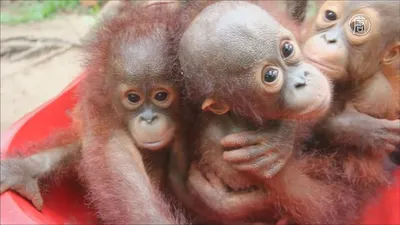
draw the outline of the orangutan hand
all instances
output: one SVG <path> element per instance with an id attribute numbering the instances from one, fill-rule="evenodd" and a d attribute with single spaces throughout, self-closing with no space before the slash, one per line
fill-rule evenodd
<path id="1" fill-rule="evenodd" d="M 0 194 L 10 189 L 15 191 L 28 199 L 32 201 L 33 205 L 39 210 L 41 210 L 43 206 L 43 200 L 40 191 L 38 183 L 39 176 L 35 175 L 37 174 L 34 165 L 30 162 L 23 158 L 11 158 L 9 159 L 1 160 L 0 165 L 1 170 L 0 183 Z"/>
<path id="2" fill-rule="evenodd" d="M 271 178 L 277 174 L 286 164 L 288 160 L 291 156 L 294 148 L 293 144 L 294 138 L 294 129 L 287 129 L 290 128 L 286 125 L 284 129 L 263 131 L 250 131 L 228 135 L 221 140 L 221 143 L 224 148 L 233 148 L 236 150 L 225 151 L 223 155 L 224 159 L 230 162 L 234 168 L 240 171 L 246 171 L 263 180 Z"/>

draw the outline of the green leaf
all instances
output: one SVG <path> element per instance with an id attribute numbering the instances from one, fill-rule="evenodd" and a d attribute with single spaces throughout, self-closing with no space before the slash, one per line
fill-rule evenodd
<path id="1" fill-rule="evenodd" d="M 14 13 L 10 14 L 5 13 L 1 13 L 1 23 L 6 24 L 12 24 L 25 23 L 31 21 L 37 21 L 42 20 L 48 18 L 52 16 L 58 12 L 67 10 L 70 11 L 79 7 L 79 0 L 45 0 L 43 1 L 23 1 L 19 2 L 17 7 L 14 7 Z"/>

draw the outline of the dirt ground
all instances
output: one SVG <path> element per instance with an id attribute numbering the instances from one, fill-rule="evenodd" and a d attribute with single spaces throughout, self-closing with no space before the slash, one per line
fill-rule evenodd
<path id="1" fill-rule="evenodd" d="M 5 130 L 14 122 L 26 114 L 56 95 L 76 77 L 80 74 L 82 70 L 81 66 L 82 52 L 80 46 L 70 47 L 80 44 L 81 40 L 87 33 L 94 21 L 93 17 L 86 15 L 59 15 L 53 19 L 41 22 L 11 26 L 9 25 L 1 25 L 1 50 L 5 49 L 9 43 L 3 43 L 3 41 L 9 38 L 22 37 L 26 38 L 43 39 L 55 38 L 62 42 L 67 43 L 57 55 L 51 56 L 58 50 L 48 51 L 38 56 L 16 61 L 7 57 L 2 57 L 0 70 L 1 78 L 1 131 Z M 29 41 L 22 41 L 22 45 L 27 44 Z"/>

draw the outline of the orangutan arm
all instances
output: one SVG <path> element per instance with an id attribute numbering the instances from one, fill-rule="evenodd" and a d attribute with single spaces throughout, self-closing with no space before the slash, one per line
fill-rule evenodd
<path id="1" fill-rule="evenodd" d="M 391 152 L 395 150 L 396 146 L 400 144 L 400 120 L 396 120 L 378 119 L 368 115 L 359 112 L 350 104 L 348 104 L 344 112 L 329 118 L 323 123 L 321 127 L 326 135 L 330 137 L 330 142 L 334 144 L 340 144 L 345 146 L 354 145 L 359 149 L 369 151 L 380 154 L 384 150 Z"/>
<path id="2" fill-rule="evenodd" d="M 83 159 L 81 168 L 91 193 L 94 205 L 104 221 L 111 224 L 136 224 L 140 223 L 153 224 L 181 224 L 182 215 L 175 216 L 170 210 L 169 202 L 156 188 L 152 186 L 149 178 L 145 170 L 142 158 L 139 151 L 135 146 L 128 134 L 124 131 L 119 130 L 115 130 L 105 145 L 93 146 L 94 142 L 90 141 L 92 138 L 86 138 L 83 147 Z"/>

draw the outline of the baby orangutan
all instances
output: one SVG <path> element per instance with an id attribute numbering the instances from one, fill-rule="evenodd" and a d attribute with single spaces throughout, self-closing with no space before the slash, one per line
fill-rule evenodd
<path id="1" fill-rule="evenodd" d="M 180 92 L 177 80 L 179 79 L 173 71 L 172 61 L 175 56 L 170 40 L 169 33 L 174 28 L 175 20 L 165 13 L 158 16 L 151 15 L 157 13 L 150 10 L 137 11 L 133 10 L 107 23 L 97 32 L 98 38 L 89 47 L 89 54 L 94 58 L 89 58 L 88 63 L 89 70 L 103 68 L 105 75 L 102 81 L 108 96 L 103 96 L 109 101 L 99 98 L 100 94 L 94 82 L 98 81 L 91 81 L 89 76 L 86 81 L 88 87 L 92 90 L 83 90 L 83 95 L 87 94 L 83 100 L 91 99 L 96 107 L 107 105 L 108 109 L 115 119 L 108 119 L 110 126 L 115 126 L 119 121 L 132 137 L 136 146 L 140 149 L 145 161 L 155 165 L 165 165 L 168 155 L 167 148 L 180 149 L 182 144 L 183 120 L 180 114 Z M 100 63 L 107 62 L 105 67 L 94 63 Z M 80 106 L 85 107 L 91 104 L 86 102 Z M 150 13 L 151 16 L 143 16 L 144 13 Z M 99 126 L 95 131 L 101 130 L 103 126 Z M 104 132 L 111 131 L 110 127 L 104 126 L 108 128 Z M 87 112 L 84 108 L 83 112 Z"/>
<path id="2" fill-rule="evenodd" d="M 315 129 L 315 136 L 311 143 L 326 152 L 327 148 L 333 150 L 337 157 L 345 161 L 344 168 L 346 176 L 355 187 L 370 187 L 370 194 L 375 194 L 376 187 L 387 185 L 390 178 L 390 174 L 383 165 L 388 163 L 386 155 L 400 149 L 400 32 L 399 28 L 400 24 L 399 1 L 327 1 L 320 9 L 315 21 L 311 26 L 310 35 L 304 46 L 304 54 L 306 59 L 319 68 L 334 82 L 335 99 L 329 114 Z"/>
<path id="3" fill-rule="evenodd" d="M 157 11 L 149 10 L 133 10 L 122 17 L 105 23 L 103 28 L 99 30 L 97 39 L 90 43 L 89 48 L 90 57 L 88 61 L 89 74 L 82 89 L 81 111 L 83 120 L 82 159 L 80 171 L 90 191 L 90 196 L 100 216 L 105 222 L 114 224 L 161 223 L 179 223 L 170 213 L 168 206 L 157 190 L 147 187 L 142 181 L 132 174 L 137 161 L 142 161 L 132 148 L 136 147 L 140 149 L 147 171 L 152 181 L 167 177 L 168 151 L 160 152 L 149 152 L 170 149 L 175 152 L 183 153 L 183 121 L 179 101 L 180 91 L 174 82 L 178 79 L 179 73 L 174 72 L 173 63 L 176 54 L 171 41 L 177 21 L 171 12 Z M 179 162 L 186 162 L 183 157 Z M 185 167 L 178 171 L 186 171 Z"/>
<path id="4" fill-rule="evenodd" d="M 93 38 L 87 45 L 87 75 L 80 88 L 79 102 L 76 108 L 75 120 L 80 122 L 80 163 L 77 170 L 89 190 L 89 198 L 103 221 L 108 224 L 167 223 L 185 223 L 178 211 L 176 218 L 169 210 L 169 206 L 157 189 L 162 186 L 168 167 L 168 150 L 173 151 L 178 160 L 181 164 L 186 162 L 182 149 L 184 142 L 182 135 L 184 131 L 182 113 L 179 100 L 180 96 L 177 80 L 179 73 L 174 72 L 173 60 L 176 56 L 176 48 L 173 48 L 170 34 L 176 26 L 176 20 L 172 12 L 166 10 L 140 9 L 127 9 L 120 15 L 104 22 L 97 30 Z M 12 169 L 24 174 L 25 167 L 14 164 L 9 159 L 2 163 L 2 190 L 23 186 L 31 183 L 8 183 L 13 181 L 15 174 Z M 45 163 L 50 158 L 51 154 L 37 156 Z M 186 168 L 179 168 L 178 171 L 186 171 Z M 62 148 L 58 153 L 62 158 Z M 7 173 L 3 174 L 4 166 Z"/>
<path id="5" fill-rule="evenodd" d="M 310 32 L 310 36 L 304 46 L 304 56 L 312 63 L 323 71 L 334 82 L 336 97 L 329 117 L 321 125 L 321 133 L 326 133 L 327 139 L 331 145 L 337 144 L 355 146 L 365 152 L 381 156 L 383 151 L 392 152 L 400 145 L 400 34 L 400 22 L 399 1 L 327 1 L 320 9 Z"/>
<path id="6" fill-rule="evenodd" d="M 186 84 L 187 96 L 193 103 L 201 105 L 205 112 L 200 114 L 193 134 L 193 163 L 188 175 L 188 181 L 173 181 L 176 194 L 202 218 L 219 223 L 245 222 L 275 222 L 284 217 L 301 224 L 343 224 L 351 222 L 357 209 L 357 204 L 354 193 L 345 186 L 329 179 L 324 175 L 338 171 L 326 171 L 324 167 L 329 158 L 322 162 L 311 157 L 304 156 L 294 149 L 296 129 L 296 121 L 286 120 L 303 118 L 318 119 L 328 110 L 331 97 L 330 85 L 326 77 L 314 67 L 302 61 L 301 54 L 291 33 L 283 27 L 262 8 L 247 2 L 224 1 L 213 4 L 201 11 L 182 35 L 178 53 Z M 196 200 L 185 200 L 186 189 L 195 196 Z M 311 170 L 320 174 L 321 179 L 315 179 L 307 174 Z M 253 134 L 248 140 L 244 135 L 232 134 L 244 131 Z M 244 148 L 229 151 L 229 147 L 248 146 Z M 231 138 L 220 139 L 232 133 Z"/>

